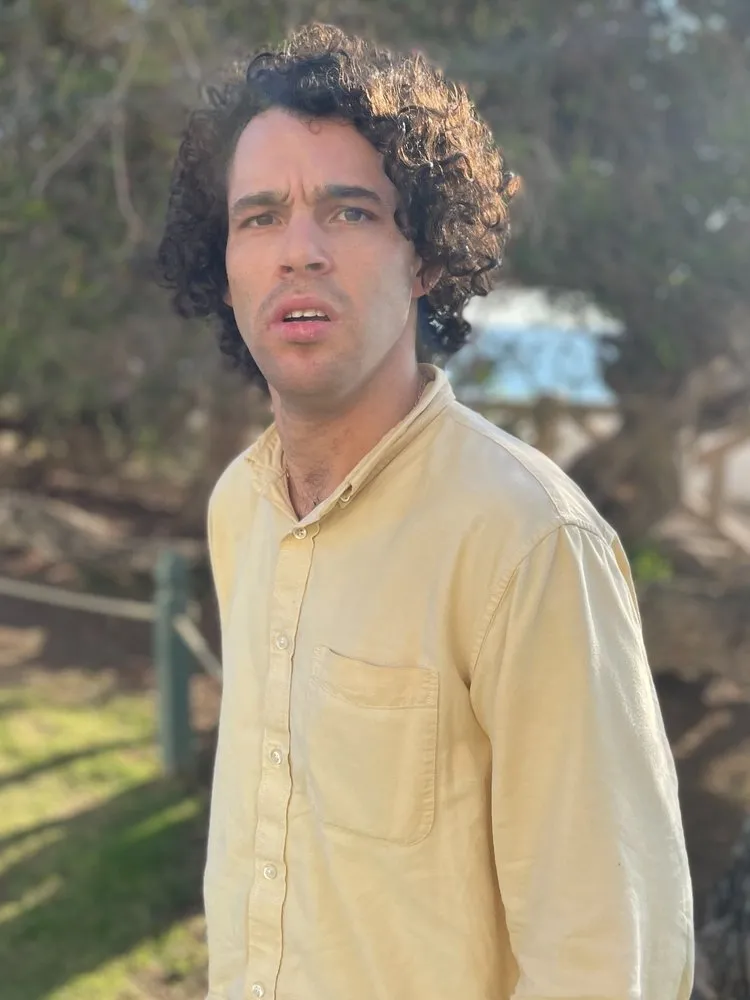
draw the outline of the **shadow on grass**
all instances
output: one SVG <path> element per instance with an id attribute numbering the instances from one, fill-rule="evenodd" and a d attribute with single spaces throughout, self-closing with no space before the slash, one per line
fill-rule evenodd
<path id="1" fill-rule="evenodd" d="M 150 737 L 134 740 L 127 740 L 115 741 L 105 744 L 98 744 L 83 750 L 60 754 L 55 757 L 48 758 L 36 764 L 0 777 L 0 790 L 14 784 L 20 783 L 48 772 L 94 756 L 115 751 L 151 745 L 153 741 Z"/>
<path id="2" fill-rule="evenodd" d="M 0 719 L 10 716 L 26 707 L 26 704 L 24 700 L 20 698 L 16 698 L 14 699 L 5 701 L 0 707 Z"/>
<path id="3" fill-rule="evenodd" d="M 0 850 L 11 850 L 17 857 L 0 877 L 0 897 L 6 905 L 16 903 L 15 912 L 11 909 L 0 934 L 0 992 L 4 1000 L 43 1000 L 70 980 L 130 951 L 144 940 L 164 933 L 174 923 L 200 911 L 206 813 L 205 797 L 174 783 L 152 781 L 132 788 L 101 805 L 59 822 L 49 822 L 9 835 L 0 842 Z"/>

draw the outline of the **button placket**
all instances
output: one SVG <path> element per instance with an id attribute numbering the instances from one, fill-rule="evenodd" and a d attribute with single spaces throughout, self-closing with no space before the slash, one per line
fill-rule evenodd
<path id="1" fill-rule="evenodd" d="M 264 764 L 259 787 L 255 839 L 256 878 L 248 900 L 247 929 L 248 939 L 245 996 L 271 999 L 281 962 L 283 948 L 281 912 L 286 894 L 286 869 L 283 862 L 287 832 L 287 808 L 291 790 L 291 772 L 285 764 L 289 761 L 289 717 L 291 686 L 291 668 L 303 595 L 313 551 L 312 544 L 303 542 L 306 537 L 312 540 L 317 533 L 317 525 L 306 526 L 291 526 L 280 546 L 271 600 L 268 645 L 268 672 L 263 709 L 264 741 L 263 759 Z"/>

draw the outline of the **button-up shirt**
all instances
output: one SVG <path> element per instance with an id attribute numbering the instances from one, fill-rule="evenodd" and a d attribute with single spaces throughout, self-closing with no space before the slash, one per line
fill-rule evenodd
<path id="1" fill-rule="evenodd" d="M 627 562 L 617 536 L 557 465 L 457 402 L 444 372 L 425 365 L 431 380 L 417 407 L 386 435 L 327 499 L 300 521 L 285 489 L 280 439 L 273 425 L 223 472 L 209 503 L 209 544 L 222 630 L 224 682 L 204 884 L 209 948 L 209 1000 L 688 1000 L 693 968 L 692 900 L 674 768 L 643 644 L 638 607 Z"/>

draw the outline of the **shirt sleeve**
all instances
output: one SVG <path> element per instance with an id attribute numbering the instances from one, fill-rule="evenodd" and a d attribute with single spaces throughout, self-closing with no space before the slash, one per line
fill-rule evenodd
<path id="1" fill-rule="evenodd" d="M 689 1000 L 693 975 L 692 895 L 677 792 L 677 777 L 643 643 L 639 613 L 626 558 L 617 539 L 611 544 L 593 530 L 563 524 L 542 539 L 519 565 L 495 609 L 476 661 L 470 689 L 475 712 L 492 745 L 492 822 L 497 875 L 518 976 L 514 1000 Z"/>
<path id="2" fill-rule="evenodd" d="M 221 478 L 209 496 L 206 515 L 206 540 L 210 571 L 220 619 L 223 626 L 229 598 L 230 582 L 232 578 L 233 568 L 231 564 L 233 556 L 233 546 L 230 540 L 225 537 L 227 533 L 227 522 L 232 523 L 226 512 L 227 499 L 224 494 L 224 477 Z"/>
<path id="3" fill-rule="evenodd" d="M 219 581 L 220 576 L 219 569 L 219 548 L 217 536 L 216 517 L 216 507 L 215 492 L 212 492 L 209 498 L 206 516 L 206 540 L 210 571 L 220 616 L 222 612 L 221 589 Z"/>

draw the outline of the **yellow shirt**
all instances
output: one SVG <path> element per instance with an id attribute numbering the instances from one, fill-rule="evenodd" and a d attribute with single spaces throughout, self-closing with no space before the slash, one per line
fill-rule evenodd
<path id="1" fill-rule="evenodd" d="M 373 449 L 330 497 L 299 522 L 288 501 L 274 425 L 227 468 L 214 489 L 209 506 L 209 543 L 222 627 L 224 684 L 204 886 L 209 946 L 208 1000 L 688 1000 L 693 974 L 692 899 L 673 763 L 643 646 L 638 609 L 625 556 L 613 531 L 555 464 L 458 403 L 443 372 L 428 366 L 432 379 L 418 406 Z"/>

